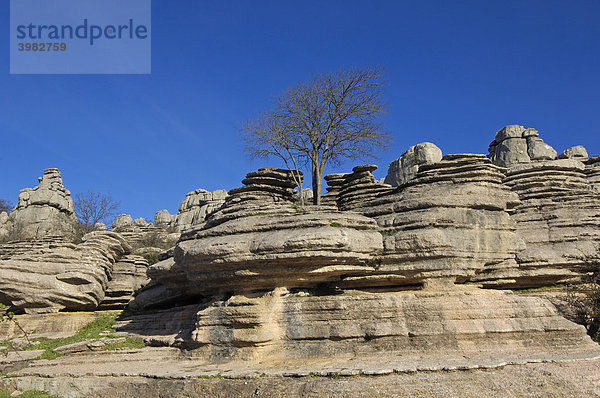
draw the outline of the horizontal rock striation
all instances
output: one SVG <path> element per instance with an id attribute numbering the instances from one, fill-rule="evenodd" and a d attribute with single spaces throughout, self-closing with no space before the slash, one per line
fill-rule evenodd
<path id="1" fill-rule="evenodd" d="M 540 350 L 561 351 L 557 347 L 586 347 L 590 350 L 600 352 L 595 344 L 585 334 L 584 328 L 562 318 L 548 301 L 539 298 L 525 297 L 501 291 L 485 291 L 474 287 L 448 290 L 430 290 L 389 293 L 371 293 L 348 291 L 343 294 L 316 296 L 279 289 L 265 295 L 237 295 L 207 304 L 176 308 L 170 314 L 165 311 L 157 313 L 155 323 L 149 315 L 135 315 L 120 323 L 117 329 L 135 334 L 154 344 L 170 345 L 196 349 L 201 356 L 216 362 L 231 360 L 274 361 L 295 360 L 305 358 L 329 358 L 347 354 L 363 355 L 381 352 L 399 357 L 417 354 L 452 353 L 480 351 L 493 355 Z"/>
<path id="2" fill-rule="evenodd" d="M 351 287 L 369 285 L 421 285 L 429 280 L 441 279 L 450 282 L 464 282 L 488 266 L 494 264 L 515 264 L 515 254 L 523 247 L 515 233 L 516 225 L 507 212 L 519 203 L 517 195 L 501 183 L 504 176 L 503 169 L 492 164 L 488 158 L 482 155 L 463 154 L 445 156 L 442 161 L 422 166 L 414 179 L 392 193 L 364 203 L 356 210 L 376 220 L 383 236 L 384 252 L 378 259 L 377 271 L 365 278 L 345 278 L 341 285 Z"/>
<path id="3" fill-rule="evenodd" d="M 55 312 L 63 309 L 74 310 L 95 309 L 105 296 L 105 291 L 111 278 L 114 264 L 123 256 L 130 252 L 131 248 L 119 234 L 108 232 L 93 232 L 83 236 L 83 243 L 78 245 L 54 240 L 38 242 L 27 242 L 1 246 L 0 257 L 0 302 L 17 307 L 28 313 L 45 312 Z"/>
<path id="4" fill-rule="evenodd" d="M 525 242 L 525 248 L 516 255 L 518 266 L 503 264 L 486 267 L 485 273 L 479 276 L 476 280 L 485 282 L 486 286 L 503 287 L 538 287 L 578 280 L 589 272 L 597 271 L 600 263 L 600 196 L 589 190 L 589 183 L 584 172 L 584 166 L 580 161 L 572 159 L 559 160 L 512 166 L 503 182 L 519 195 L 520 203 L 511 213 L 511 217 L 517 224 L 517 233 Z"/>
<path id="5" fill-rule="evenodd" d="M 98 310 L 118 309 L 122 309 L 126 307 L 132 299 L 135 293 L 148 283 L 148 279 L 146 275 L 148 263 L 144 258 L 134 255 L 126 255 L 113 264 L 112 269 L 111 276 L 104 293 L 104 299 L 99 303 Z"/>
<path id="6" fill-rule="evenodd" d="M 391 185 L 377 181 L 372 174 L 378 167 L 374 165 L 361 165 L 353 168 L 353 172 L 345 175 L 339 193 L 337 194 L 338 198 L 337 202 L 338 206 L 341 210 L 351 210 L 362 205 L 366 202 L 393 191 Z"/>
<path id="7" fill-rule="evenodd" d="M 585 167 L 584 172 L 587 178 L 590 189 L 596 192 L 600 193 L 600 156 L 594 156 L 585 162 Z"/>

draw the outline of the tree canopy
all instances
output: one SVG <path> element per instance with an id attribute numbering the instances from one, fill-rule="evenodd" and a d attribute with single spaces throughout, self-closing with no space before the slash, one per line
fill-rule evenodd
<path id="1" fill-rule="evenodd" d="M 75 212 L 84 232 L 88 232 L 91 231 L 96 223 L 101 222 L 108 223 L 112 217 L 114 217 L 119 206 L 119 202 L 115 201 L 110 194 L 103 194 L 91 191 L 88 191 L 84 193 L 75 194 L 73 198 L 73 203 Z"/>
<path id="2" fill-rule="evenodd" d="M 320 204 L 321 189 L 324 169 L 327 164 L 339 165 L 345 159 L 360 159 L 371 158 L 376 149 L 386 149 L 390 141 L 389 133 L 384 132 L 381 119 L 386 109 L 383 99 L 383 68 L 356 68 L 327 74 L 318 74 L 306 83 L 300 83 L 288 89 L 276 98 L 273 109 L 263 113 L 254 119 L 242 124 L 241 130 L 245 144 L 245 148 L 251 158 L 280 157 L 289 169 L 298 171 L 304 166 L 309 166 L 312 178 L 313 204 Z M 302 190 L 301 181 L 296 181 Z"/>

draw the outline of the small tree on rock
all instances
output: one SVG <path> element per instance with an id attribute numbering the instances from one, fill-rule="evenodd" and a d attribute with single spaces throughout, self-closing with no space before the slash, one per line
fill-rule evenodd
<path id="1" fill-rule="evenodd" d="M 342 70 L 328 74 L 319 74 L 306 83 L 300 83 L 286 91 L 277 98 L 273 109 L 260 115 L 255 119 L 242 124 L 241 130 L 247 151 L 251 157 L 266 157 L 275 156 L 281 158 L 290 170 L 298 171 L 300 166 L 310 164 L 313 193 L 313 204 L 320 205 L 323 171 L 326 163 L 339 164 L 346 159 L 359 159 L 373 157 L 374 150 L 387 148 L 390 141 L 389 135 L 382 130 L 381 118 L 386 108 L 382 100 L 384 82 L 382 82 L 383 69 L 379 68 Z"/>
<path id="2" fill-rule="evenodd" d="M 107 223 L 115 216 L 119 206 L 119 202 L 115 201 L 110 194 L 103 194 L 91 191 L 87 191 L 87 192 L 74 195 L 73 200 L 74 209 L 80 224 L 84 232 L 87 232 L 91 231 L 96 223 L 101 222 Z"/>

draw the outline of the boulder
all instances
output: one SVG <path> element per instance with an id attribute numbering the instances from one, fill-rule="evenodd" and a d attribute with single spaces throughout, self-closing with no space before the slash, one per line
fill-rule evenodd
<path id="1" fill-rule="evenodd" d="M 132 226 L 133 220 L 131 216 L 127 214 L 120 214 L 114 221 L 112 224 L 112 229 L 116 231 Z"/>
<path id="2" fill-rule="evenodd" d="M 565 150 L 559 157 L 561 159 L 575 159 L 584 160 L 588 158 L 588 154 L 586 149 L 582 146 L 575 146 Z"/>
<path id="3" fill-rule="evenodd" d="M 421 165 L 434 163 L 442 160 L 442 151 L 435 145 L 428 142 L 424 142 L 411 147 L 397 159 L 391 162 L 388 167 L 388 173 L 385 178 L 384 183 L 394 186 L 399 186 L 413 178 Z"/>
<path id="4" fill-rule="evenodd" d="M 513 165 L 527 163 L 534 161 L 543 161 L 556 159 L 556 151 L 541 139 L 537 130 L 517 125 L 510 125 L 503 128 L 497 132 L 494 140 L 490 145 L 489 149 L 490 157 L 494 164 L 503 167 L 509 167 Z"/>

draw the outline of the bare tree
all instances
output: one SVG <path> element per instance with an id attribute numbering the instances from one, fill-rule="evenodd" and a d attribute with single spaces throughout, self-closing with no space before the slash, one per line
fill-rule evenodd
<path id="1" fill-rule="evenodd" d="M 84 231 L 87 232 L 91 231 L 96 223 L 102 222 L 108 223 L 112 217 L 114 217 L 119 206 L 119 202 L 115 201 L 110 194 L 103 194 L 91 191 L 87 191 L 87 192 L 74 195 L 73 203 L 75 212 L 80 223 Z"/>
<path id="2" fill-rule="evenodd" d="M 0 199 L 0 213 L 5 212 L 10 213 L 12 208 L 13 208 L 12 204 L 8 201 L 4 199 Z"/>
<path id="3" fill-rule="evenodd" d="M 383 70 L 379 68 L 342 70 L 329 74 L 319 74 L 306 83 L 300 83 L 284 92 L 276 99 L 273 110 L 263 113 L 255 119 L 242 124 L 241 131 L 246 145 L 245 150 L 253 157 L 266 157 L 275 156 L 281 158 L 289 169 L 299 171 L 299 166 L 310 164 L 313 193 L 313 203 L 319 206 L 324 166 L 329 163 L 339 164 L 346 159 L 359 159 L 373 157 L 374 149 L 386 149 L 391 139 L 382 129 L 381 117 L 387 108 L 382 100 L 384 83 L 382 81 Z"/>

